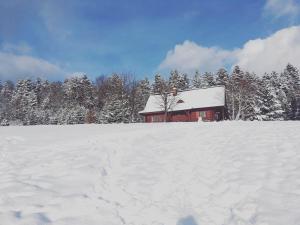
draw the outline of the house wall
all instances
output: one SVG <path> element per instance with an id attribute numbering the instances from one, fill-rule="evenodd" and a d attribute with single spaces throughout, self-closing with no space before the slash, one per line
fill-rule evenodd
<path id="1" fill-rule="evenodd" d="M 165 117 L 164 113 L 154 113 L 152 114 L 148 114 L 144 116 L 145 118 L 145 122 L 147 123 L 160 122 L 164 122 L 164 115 Z"/>
<path id="2" fill-rule="evenodd" d="M 199 120 L 200 112 L 205 112 L 205 117 L 201 119 L 204 121 L 210 121 L 223 120 L 224 118 L 223 111 L 224 107 L 209 107 L 211 108 L 206 108 L 189 110 L 183 111 L 169 112 L 168 115 L 167 121 L 170 122 L 196 122 Z M 144 115 L 146 124 L 147 123 L 156 122 L 164 122 L 164 113 L 151 113 Z"/>

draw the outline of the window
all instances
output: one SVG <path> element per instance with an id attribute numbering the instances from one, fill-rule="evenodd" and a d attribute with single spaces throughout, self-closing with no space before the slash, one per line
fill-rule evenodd
<path id="1" fill-rule="evenodd" d="M 207 118 L 206 117 L 206 111 L 200 111 L 199 113 L 199 117 L 201 117 L 203 119 Z"/>
<path id="2" fill-rule="evenodd" d="M 152 117 L 152 121 L 155 122 L 161 122 L 161 117 L 159 115 L 155 115 L 153 116 Z"/>
<path id="3" fill-rule="evenodd" d="M 214 112 L 211 110 L 207 110 L 209 111 L 200 111 L 199 114 L 199 118 L 202 117 L 200 118 L 204 121 L 213 121 L 214 119 Z"/>

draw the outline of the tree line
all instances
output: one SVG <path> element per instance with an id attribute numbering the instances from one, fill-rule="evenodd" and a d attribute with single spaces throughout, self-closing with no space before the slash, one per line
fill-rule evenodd
<path id="1" fill-rule="evenodd" d="M 197 70 L 193 75 L 181 73 L 176 70 L 171 71 L 168 77 L 156 74 L 152 83 L 147 79 L 136 80 L 133 76 L 122 74 L 113 74 L 109 76 L 101 76 L 92 81 L 85 75 L 68 78 L 63 82 L 43 80 L 39 78 L 35 80 L 24 79 L 14 83 L 10 81 L 0 82 L 0 125 L 7 125 L 66 124 L 99 123 L 129 123 L 142 122 L 143 118 L 137 112 L 143 110 L 150 94 L 161 94 L 168 93 L 174 88 L 180 91 L 198 88 L 207 88 L 219 85 L 225 86 L 226 94 L 226 109 L 229 120 L 300 120 L 300 112 L 299 98 L 300 90 L 300 78 L 298 69 L 289 63 L 282 73 L 274 72 L 261 76 L 241 70 L 237 65 L 230 74 L 224 69 L 220 69 L 215 74 L 207 72 L 201 75 Z"/>

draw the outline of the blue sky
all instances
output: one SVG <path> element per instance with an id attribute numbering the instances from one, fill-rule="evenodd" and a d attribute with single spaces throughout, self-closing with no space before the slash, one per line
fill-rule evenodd
<path id="1" fill-rule="evenodd" d="M 0 79 L 15 79 L 25 76 L 44 76 L 50 79 L 62 79 L 72 73 L 81 72 L 87 73 L 91 78 L 101 75 L 116 72 L 132 73 L 138 77 L 152 77 L 157 71 L 164 72 L 177 68 L 182 71 L 191 72 L 196 69 L 203 70 L 216 70 L 219 66 L 231 67 L 237 62 L 250 61 L 239 55 L 248 55 L 245 46 L 251 40 L 267 39 L 283 29 L 296 28 L 299 22 L 299 0 L 192 0 L 188 1 L 156 0 L 105 0 L 84 1 L 80 0 L 47 0 L 43 1 L 35 0 L 1 0 L 0 7 Z M 185 66 L 198 57 L 198 62 Z M 182 55 L 192 51 L 194 55 Z M 298 37 L 298 29 L 295 36 Z M 250 69 L 246 64 L 245 68 Z M 210 55 L 211 59 L 205 55 Z M 214 59 L 218 59 L 215 64 Z"/>

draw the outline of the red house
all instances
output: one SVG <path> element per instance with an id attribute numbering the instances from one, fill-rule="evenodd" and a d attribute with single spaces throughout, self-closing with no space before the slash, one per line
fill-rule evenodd
<path id="1" fill-rule="evenodd" d="M 172 104 L 167 111 L 167 113 L 165 113 L 163 100 L 160 95 L 151 95 L 148 100 L 144 110 L 138 113 L 144 116 L 144 121 L 148 123 L 157 122 L 165 122 L 165 115 L 167 115 L 166 118 L 167 122 L 195 122 L 200 120 L 205 121 L 217 121 L 224 120 L 225 116 L 225 88 L 222 86 L 218 86 L 214 87 L 200 89 L 196 89 L 179 92 L 177 93 L 176 91 L 168 96 L 168 101 Z"/>

